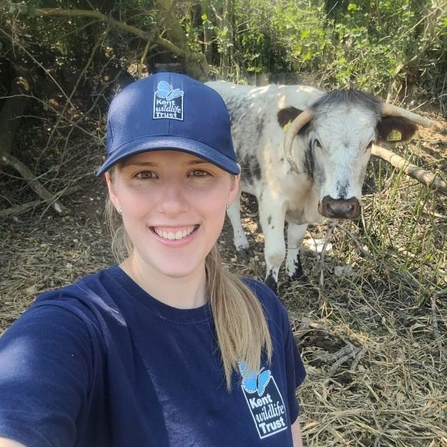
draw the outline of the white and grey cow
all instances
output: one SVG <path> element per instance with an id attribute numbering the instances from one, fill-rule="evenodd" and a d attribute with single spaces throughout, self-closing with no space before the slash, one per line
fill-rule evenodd
<path id="1" fill-rule="evenodd" d="M 325 218 L 356 218 L 360 215 L 362 186 L 373 143 L 380 141 L 402 141 L 411 137 L 417 129 L 416 125 L 431 126 L 430 121 L 418 115 L 391 105 L 363 92 L 355 90 L 337 90 L 326 93 L 308 86 L 269 85 L 264 87 L 256 87 L 232 84 L 222 81 L 215 81 L 206 83 L 221 94 L 230 113 L 235 150 L 242 170 L 241 190 L 256 196 L 258 203 L 259 217 L 265 240 L 264 252 L 267 270 L 265 282 L 276 291 L 279 270 L 286 256 L 284 229 L 287 221 L 287 249 L 286 268 L 288 276 L 294 279 L 302 279 L 303 275 L 299 252 L 308 224 L 320 222 Z M 240 212 L 240 202 L 238 198 L 229 209 L 228 213 L 234 232 L 234 243 L 238 252 L 247 252 L 249 244 L 241 223 Z"/>

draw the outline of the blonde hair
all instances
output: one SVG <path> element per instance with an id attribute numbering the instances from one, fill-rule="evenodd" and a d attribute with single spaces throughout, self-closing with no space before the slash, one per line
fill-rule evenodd
<path id="1" fill-rule="evenodd" d="M 244 360 L 248 371 L 259 371 L 260 367 L 261 355 L 265 354 L 269 363 L 272 355 L 272 343 L 268 326 L 262 305 L 258 299 L 247 285 L 236 275 L 232 273 L 224 266 L 216 244 L 207 256 L 205 262 L 205 266 L 207 278 L 207 292 L 211 308 L 226 381 L 227 389 L 231 389 L 232 372 L 239 372 L 239 361 Z M 112 236 L 112 250 L 118 262 L 122 262 L 124 258 L 132 253 L 133 247 L 131 241 L 126 232 L 118 213 L 109 198 L 106 204 L 106 215 Z M 113 182 L 113 172 L 111 172 L 111 179 Z"/>

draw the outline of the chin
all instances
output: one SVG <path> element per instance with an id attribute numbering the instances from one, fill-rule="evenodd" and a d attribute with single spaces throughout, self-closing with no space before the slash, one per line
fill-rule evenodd
<path id="1" fill-rule="evenodd" d="M 194 264 L 185 262 L 182 266 L 178 266 L 178 268 L 176 268 L 171 265 L 164 269 L 160 269 L 161 273 L 167 277 L 175 279 L 179 279 L 188 277 L 194 274 L 199 270 L 199 266 L 194 266 Z M 202 270 L 202 265 L 200 265 L 200 270 Z"/>

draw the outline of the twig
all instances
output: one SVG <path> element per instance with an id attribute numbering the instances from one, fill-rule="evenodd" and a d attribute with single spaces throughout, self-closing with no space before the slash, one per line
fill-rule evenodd
<path id="1" fill-rule="evenodd" d="M 437 310 L 436 301 L 436 297 L 432 296 L 431 300 L 432 320 L 433 333 L 435 340 L 439 340 L 440 336 L 438 322 L 437 316 L 436 314 Z"/>
<path id="2" fill-rule="evenodd" d="M 392 426 L 394 423 L 399 421 L 399 417 L 395 417 L 389 421 L 386 425 L 382 431 L 376 438 L 374 442 L 374 447 L 379 447 L 381 443 L 381 439 L 384 435 L 384 433 L 386 433 L 390 426 Z"/>
<path id="3" fill-rule="evenodd" d="M 325 240 L 322 248 L 320 258 L 318 263 L 320 267 L 320 279 L 319 283 L 322 291 L 324 284 L 324 271 L 323 267 L 326 248 L 332 236 L 333 231 L 337 224 L 336 221 L 332 221 L 330 225 L 326 234 Z"/>
<path id="4" fill-rule="evenodd" d="M 340 223 L 335 223 L 335 226 L 340 229 L 344 231 L 351 239 L 354 242 L 358 249 L 362 254 L 364 256 L 369 259 L 372 259 L 373 257 L 371 253 L 363 248 L 360 243 L 354 235 L 353 233 L 348 230 L 342 225 L 338 224 Z"/>
<path id="5" fill-rule="evenodd" d="M 361 348 L 361 349 L 356 355 L 352 363 L 351 364 L 350 370 L 352 371 L 356 371 L 355 370 L 359 364 L 361 359 L 362 359 L 366 352 L 366 350 L 365 348 Z"/>
<path id="6" fill-rule="evenodd" d="M 331 367 L 328 373 L 329 377 L 332 377 L 337 371 L 340 366 L 346 362 L 351 359 L 355 360 L 357 356 L 362 352 L 361 348 L 358 348 L 348 341 L 344 339 L 346 346 L 342 348 L 332 355 L 336 360 Z"/>
<path id="7" fill-rule="evenodd" d="M 440 334 L 438 322 L 437 311 L 437 305 L 436 303 L 438 298 L 442 296 L 447 296 L 447 289 L 438 292 L 434 294 L 431 299 L 432 322 L 433 332 L 434 338 L 437 343 L 442 361 L 447 363 L 447 352 L 443 349 L 442 342 L 442 338 Z"/>
<path id="8" fill-rule="evenodd" d="M 421 261 L 421 259 L 420 255 L 416 255 L 412 253 L 401 247 L 396 247 L 397 251 L 402 254 L 409 258 L 414 259 L 426 266 L 430 268 L 443 274 L 445 273 L 443 269 L 439 268 L 436 264 L 431 263 L 428 261 Z"/>

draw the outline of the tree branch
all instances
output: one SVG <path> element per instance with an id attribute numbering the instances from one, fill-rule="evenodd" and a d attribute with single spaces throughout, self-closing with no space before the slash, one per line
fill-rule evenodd
<path id="1" fill-rule="evenodd" d="M 408 161 L 396 154 L 384 148 L 374 145 L 373 145 L 371 154 L 376 156 L 386 161 L 396 168 L 400 169 L 408 175 L 413 178 L 442 194 L 447 196 L 447 184 L 436 175 L 408 162 Z"/>
<path id="2" fill-rule="evenodd" d="M 66 189 L 61 192 L 57 194 L 49 200 L 37 200 L 23 204 L 11 207 L 0 211 L 0 218 L 4 218 L 10 216 L 17 215 L 43 204 L 50 202 L 56 201 L 60 197 L 70 195 L 79 191 L 83 188 L 78 185 L 70 188 Z"/>
<path id="3" fill-rule="evenodd" d="M 37 179 L 28 167 L 21 161 L 10 154 L 5 153 L 0 156 L 0 161 L 7 165 L 11 166 L 19 172 L 33 190 L 41 199 L 50 203 L 57 213 L 61 214 L 65 213 L 69 210 L 64 206 L 57 200 L 55 200 L 55 196 L 46 189 Z"/>
<path id="4" fill-rule="evenodd" d="M 146 32 L 136 27 L 114 19 L 96 10 L 65 9 L 59 8 L 37 8 L 33 11 L 36 16 L 47 17 L 88 17 L 108 24 L 113 27 L 120 29 L 141 38 L 143 40 L 152 42 L 156 45 L 161 47 L 173 54 L 184 58 L 199 65 L 204 73 L 199 73 L 193 70 L 195 77 L 204 79 L 208 72 L 208 67 L 205 56 L 201 53 L 192 53 L 186 45 L 183 48 L 166 39 Z M 14 3 L 14 8 L 21 13 L 28 13 L 27 5 L 24 3 Z"/>

